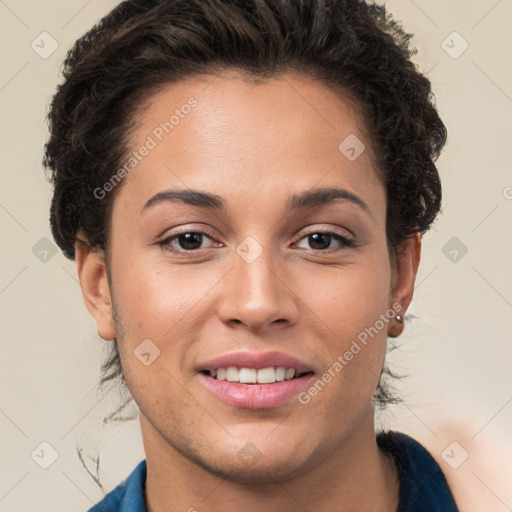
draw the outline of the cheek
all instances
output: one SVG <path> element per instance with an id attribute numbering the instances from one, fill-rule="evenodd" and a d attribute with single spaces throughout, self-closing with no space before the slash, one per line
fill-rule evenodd
<path id="1" fill-rule="evenodd" d="M 215 280 L 208 278 L 208 273 L 202 272 L 192 272 L 179 267 L 172 268 L 161 264 L 156 265 L 143 259 L 139 260 L 126 258 L 124 263 L 119 266 L 119 275 L 124 276 L 115 283 L 114 288 L 121 319 L 128 324 L 130 332 L 130 339 L 135 334 L 159 339 L 172 332 L 180 321 L 190 313 L 204 295 L 214 286 Z M 126 267 L 122 273 L 122 266 Z"/>
<path id="2" fill-rule="evenodd" d="M 302 282 L 302 290 L 301 295 L 322 320 L 344 339 L 350 336 L 357 335 L 359 331 L 374 324 L 377 319 L 389 308 L 390 286 L 390 268 L 388 259 L 371 254 L 366 254 L 364 258 L 356 259 L 348 266 L 327 271 L 320 269 L 314 274 L 309 274 Z"/>
<path id="3" fill-rule="evenodd" d="M 364 265 L 360 259 L 358 264 L 334 272 L 322 279 L 318 276 L 314 282 L 318 285 L 310 288 L 308 302 L 317 315 L 323 325 L 328 327 L 324 332 L 319 349 L 325 348 L 325 366 L 323 375 L 328 383 L 330 399 L 344 407 L 349 403 L 359 403 L 370 398 L 377 384 L 386 349 L 388 326 L 394 313 L 390 308 L 390 267 L 388 258 L 380 258 L 376 255 L 369 255 Z"/>
<path id="4" fill-rule="evenodd" d="M 154 397 L 157 387 L 176 386 L 176 381 L 171 377 L 181 373 L 180 382 L 184 380 L 183 368 L 189 369 L 191 360 L 197 350 L 196 343 L 201 337 L 200 332 L 205 321 L 213 314 L 211 308 L 207 307 L 208 298 L 224 272 L 207 268 L 193 269 L 193 265 L 172 267 L 165 263 L 127 257 L 118 262 L 117 271 L 118 278 L 114 284 L 114 292 L 118 325 L 118 345 L 126 380 L 134 394 L 140 395 L 136 388 L 146 385 Z M 146 343 L 145 353 L 150 352 L 150 359 L 157 355 L 153 362 L 146 367 L 138 357 L 143 347 L 142 342 Z"/>

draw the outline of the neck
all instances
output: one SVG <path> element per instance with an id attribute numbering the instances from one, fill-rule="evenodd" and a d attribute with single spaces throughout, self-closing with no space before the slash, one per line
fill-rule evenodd
<path id="1" fill-rule="evenodd" d="M 303 510 L 352 512 L 366 510 L 377 512 L 394 512 L 398 505 L 399 482 L 395 463 L 380 451 L 376 443 L 373 422 L 373 412 L 370 407 L 359 424 L 330 455 L 314 467 L 296 477 L 281 482 L 261 484 L 248 484 L 230 481 L 213 474 L 186 458 L 167 443 L 141 412 L 141 424 L 147 463 L 146 500 L 148 512 L 167 512 L 171 510 L 210 512 L 226 509 L 227 504 L 248 512 L 283 512 Z"/>

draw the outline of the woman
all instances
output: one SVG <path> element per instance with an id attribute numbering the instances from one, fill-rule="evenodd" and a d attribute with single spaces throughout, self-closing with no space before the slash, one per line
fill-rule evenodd
<path id="1" fill-rule="evenodd" d="M 113 345 L 103 378 L 121 377 L 138 405 L 146 459 L 92 511 L 237 510 L 294 510 L 451 511 L 458 510 L 439 466 L 418 442 L 400 433 L 374 431 L 374 407 L 393 398 L 385 385 L 384 363 L 387 339 L 401 335 L 419 264 L 422 234 L 429 229 L 440 208 L 441 188 L 435 162 L 446 140 L 446 130 L 435 109 L 430 83 L 411 63 L 410 36 L 381 7 L 358 0 L 255 0 L 248 2 L 213 0 L 123 1 L 75 44 L 65 63 L 64 80 L 54 98 L 49 117 L 51 134 L 44 159 L 55 186 L 50 219 L 54 238 L 66 255 L 76 261 L 84 299 L 102 338 Z"/>

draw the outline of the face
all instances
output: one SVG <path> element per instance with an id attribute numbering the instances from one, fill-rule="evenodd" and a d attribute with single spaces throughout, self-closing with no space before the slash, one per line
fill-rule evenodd
<path id="1" fill-rule="evenodd" d="M 387 337 L 395 322 L 393 303 L 409 301 L 393 284 L 400 283 L 390 264 L 386 239 L 386 191 L 374 168 L 374 159 L 360 119 L 347 101 L 320 83 L 289 76 L 254 85 L 232 74 L 172 84 L 151 97 L 139 118 L 131 143 L 137 156 L 115 200 L 112 213 L 110 248 L 110 283 L 100 279 L 90 286 L 112 301 L 116 323 L 105 313 L 106 307 L 94 309 L 100 336 L 107 339 L 117 338 L 126 382 L 140 409 L 145 445 L 157 446 L 166 453 L 176 452 L 210 471 L 238 481 L 280 480 L 303 472 L 340 450 L 347 438 L 373 421 L 371 399 L 382 367 Z M 81 270 L 87 267 L 81 255 L 76 256 Z"/>

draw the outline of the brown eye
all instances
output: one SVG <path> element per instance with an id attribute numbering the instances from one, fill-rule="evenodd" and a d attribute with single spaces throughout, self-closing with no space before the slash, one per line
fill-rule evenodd
<path id="1" fill-rule="evenodd" d="M 337 250 L 341 250 L 345 248 L 355 246 L 354 242 L 346 237 L 336 233 L 323 231 L 317 231 L 308 234 L 300 240 L 306 239 L 310 246 L 310 250 L 317 251 Z M 333 238 L 341 248 L 337 249 L 331 249 Z"/>
<path id="2" fill-rule="evenodd" d="M 212 238 L 205 233 L 200 231 L 189 231 L 170 236 L 159 242 L 158 245 L 162 246 L 167 250 L 174 252 L 193 252 L 201 249 L 205 249 L 205 247 L 200 247 L 205 238 L 213 241 Z"/>

